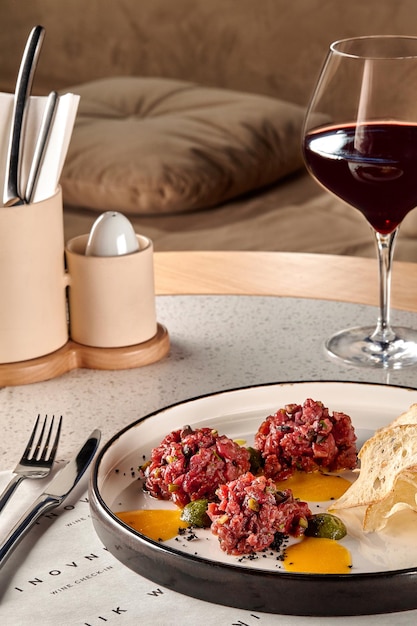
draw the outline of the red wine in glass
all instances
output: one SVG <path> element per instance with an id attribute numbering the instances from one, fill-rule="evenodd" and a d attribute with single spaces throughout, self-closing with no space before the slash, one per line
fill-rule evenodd
<path id="1" fill-rule="evenodd" d="M 417 124 L 405 124 L 389 122 L 378 122 L 361 125 L 335 126 L 306 134 L 304 146 L 304 156 L 311 172 L 324 186 L 361 212 L 376 231 L 382 234 L 389 234 L 397 228 L 407 214 L 417 206 Z"/>

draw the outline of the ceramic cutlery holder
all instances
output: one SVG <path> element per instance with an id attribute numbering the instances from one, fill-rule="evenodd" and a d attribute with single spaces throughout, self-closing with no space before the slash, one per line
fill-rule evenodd
<path id="1" fill-rule="evenodd" d="M 157 361 L 168 353 L 170 344 L 167 330 L 157 322 L 154 284 L 153 243 L 145 237 L 138 235 L 139 251 L 129 254 L 111 257 L 85 256 L 88 235 L 77 237 L 64 244 L 62 193 L 60 187 L 54 196 L 42 202 L 0 209 L 0 386 L 25 384 L 53 378 L 78 367 L 115 370 L 140 367 Z"/>
<path id="2" fill-rule="evenodd" d="M 66 247 L 66 255 L 69 277 L 69 305 L 70 335 L 73 340 L 84 345 L 102 348 L 124 347 L 143 343 L 154 337 L 157 331 L 154 285 L 153 258 L 153 243 L 148 239 L 138 234 L 139 250 L 133 253 L 117 256 L 98 257 L 84 255 L 89 235 L 82 235 L 69 241 Z"/>
<path id="3" fill-rule="evenodd" d="M 11 363 L 35 358 L 52 352 L 63 346 L 68 340 L 66 305 L 66 279 L 64 263 L 64 241 L 62 207 L 62 196 L 60 188 L 55 195 L 45 201 L 0 209 L 0 363 Z"/>

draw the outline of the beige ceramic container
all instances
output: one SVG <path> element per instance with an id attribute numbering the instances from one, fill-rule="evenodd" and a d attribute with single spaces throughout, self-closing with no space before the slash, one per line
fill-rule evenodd
<path id="1" fill-rule="evenodd" d="M 37 203 L 11 207 L 0 207 L 0 363 L 10 363 L 28 360 L 51 353 L 63 346 L 68 341 L 68 332 L 65 295 L 66 279 L 64 263 L 64 246 L 62 196 L 60 188 L 53 197 Z"/>
<path id="2" fill-rule="evenodd" d="M 148 239 L 138 234 L 139 251 L 129 254 L 108 257 L 85 256 L 85 250 L 89 235 L 83 235 L 70 240 L 66 247 L 66 255 L 69 278 L 69 301 L 70 335 L 75 342 L 85 345 L 102 348 L 123 347 L 139 344 L 149 340 L 157 334 L 153 261 L 153 243 Z"/>

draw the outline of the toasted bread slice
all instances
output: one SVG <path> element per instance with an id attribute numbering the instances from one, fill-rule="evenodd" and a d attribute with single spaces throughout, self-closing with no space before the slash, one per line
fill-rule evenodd
<path id="1" fill-rule="evenodd" d="M 384 498 L 377 502 L 368 506 L 366 509 L 363 524 L 363 529 L 368 532 L 373 532 L 378 531 L 385 527 L 389 518 L 397 512 L 406 508 L 411 509 L 417 512 L 417 467 L 413 467 L 404 470 L 399 473 L 396 478 L 392 489 Z"/>
<path id="2" fill-rule="evenodd" d="M 361 462 L 360 472 L 358 478 L 346 492 L 332 505 L 331 509 L 340 509 L 373 504 L 385 498 L 393 488 L 396 479 L 400 472 L 417 465 L 417 424 L 404 424 L 377 431 L 362 447 L 358 455 Z"/>
<path id="3" fill-rule="evenodd" d="M 379 430 L 384 430 L 390 428 L 400 425 L 407 424 L 417 424 L 417 403 L 411 405 L 408 410 L 400 415 L 395 419 L 387 426 Z"/>

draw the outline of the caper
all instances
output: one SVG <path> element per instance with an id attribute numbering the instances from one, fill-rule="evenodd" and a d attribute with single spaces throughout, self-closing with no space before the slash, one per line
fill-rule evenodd
<path id="1" fill-rule="evenodd" d="M 182 429 L 180 434 L 181 438 L 184 438 L 189 435 L 193 433 L 193 431 L 190 425 L 185 425 Z"/>
<path id="2" fill-rule="evenodd" d="M 328 513 L 318 513 L 308 519 L 308 526 L 304 534 L 311 537 L 335 539 L 338 540 L 343 538 L 347 533 L 346 527 L 340 518 Z"/>
<path id="3" fill-rule="evenodd" d="M 186 522 L 193 526 L 200 527 L 208 527 L 211 525 L 211 521 L 207 513 L 208 501 L 207 499 L 199 499 L 186 504 L 182 511 L 181 516 L 181 520 Z"/>
<path id="4" fill-rule="evenodd" d="M 262 467 L 263 461 L 262 456 L 260 451 L 252 447 L 247 447 L 248 452 L 249 450 L 250 456 L 249 460 L 250 464 L 250 469 L 251 473 L 255 475 L 259 472 Z"/>

